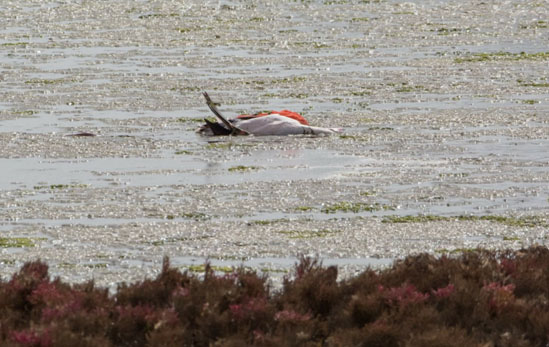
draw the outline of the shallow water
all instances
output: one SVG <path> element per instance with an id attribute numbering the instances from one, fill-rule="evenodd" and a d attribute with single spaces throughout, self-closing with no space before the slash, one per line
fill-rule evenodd
<path id="1" fill-rule="evenodd" d="M 0 237 L 22 237 L 34 240 L 34 247 L 1 248 L 2 274 L 6 277 L 25 261 L 39 257 L 49 262 L 53 273 L 73 282 L 90 278 L 109 286 L 158 273 L 163 255 L 169 255 L 176 266 L 184 267 L 212 258 L 217 266 L 243 264 L 256 269 L 273 267 L 273 275 L 292 266 L 299 254 L 316 255 L 344 269 L 343 275 L 413 253 L 479 247 L 505 248 L 545 242 L 546 226 L 520 227 L 482 221 L 383 224 L 383 216 L 428 214 L 446 216 L 466 215 L 549 216 L 549 95 L 546 56 L 549 31 L 543 21 L 549 10 L 533 1 L 512 1 L 500 4 L 453 1 L 360 1 L 330 2 L 317 0 L 308 2 L 262 1 L 251 4 L 230 1 L 144 2 L 65 2 L 25 1 L 0 5 Z M 193 133 L 203 117 L 212 117 L 200 94 L 206 89 L 226 115 L 283 108 L 303 113 L 313 125 L 346 128 L 342 136 L 323 137 L 205 138 Z M 92 132 L 96 137 L 67 136 L 81 132 Z M 474 61 L 475 54 L 484 54 L 485 60 Z"/>

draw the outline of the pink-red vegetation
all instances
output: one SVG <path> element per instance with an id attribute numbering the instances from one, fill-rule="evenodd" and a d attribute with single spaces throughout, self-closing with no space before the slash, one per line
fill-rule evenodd
<path id="1" fill-rule="evenodd" d="M 228 275 L 216 275 L 208 264 L 203 277 L 171 268 L 167 259 L 158 278 L 129 285 L 121 284 L 114 296 L 90 282 L 76 285 L 70 285 L 49 277 L 47 265 L 39 261 L 27 263 L 8 281 L 0 281 L 0 345 L 35 347 L 62 346 L 279 346 L 284 345 L 329 346 L 546 346 L 549 342 L 549 250 L 542 246 L 517 251 L 491 252 L 481 250 L 465 253 L 458 257 L 436 257 L 424 254 L 398 261 L 389 269 L 381 271 L 368 270 L 353 278 L 337 281 L 337 267 L 325 267 L 316 259 L 301 257 L 292 275 L 286 277 L 281 290 L 272 292 L 265 277 L 241 268 Z"/>

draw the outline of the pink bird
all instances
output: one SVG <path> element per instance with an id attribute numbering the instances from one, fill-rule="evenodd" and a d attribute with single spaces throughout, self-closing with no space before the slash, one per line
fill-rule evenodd
<path id="1" fill-rule="evenodd" d="M 254 135 L 258 136 L 277 135 L 298 135 L 302 134 L 313 135 L 328 135 L 341 132 L 342 130 L 338 128 L 327 128 L 310 126 L 307 120 L 298 113 L 286 110 L 278 111 L 273 111 L 266 113 L 258 113 L 250 115 L 240 115 L 233 119 L 228 120 L 220 114 L 215 105 L 206 92 L 203 94 L 211 111 L 215 114 L 219 121 L 213 122 L 205 119 L 206 124 L 203 125 L 196 131 L 202 134 L 211 136 L 228 135 Z"/>

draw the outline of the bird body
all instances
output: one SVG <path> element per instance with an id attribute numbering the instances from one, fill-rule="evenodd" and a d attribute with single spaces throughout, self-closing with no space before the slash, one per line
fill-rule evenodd
<path id="1" fill-rule="evenodd" d="M 268 113 L 261 113 L 250 115 L 240 115 L 233 119 L 227 120 L 221 115 L 207 93 L 203 93 L 208 105 L 220 122 L 212 122 L 206 119 L 206 123 L 196 131 L 202 134 L 212 136 L 225 135 L 245 135 L 266 136 L 303 135 L 301 134 L 314 135 L 326 135 L 341 132 L 341 129 L 333 128 L 326 128 L 310 126 L 306 119 L 299 114 L 288 110 L 276 111 L 272 111 Z"/>

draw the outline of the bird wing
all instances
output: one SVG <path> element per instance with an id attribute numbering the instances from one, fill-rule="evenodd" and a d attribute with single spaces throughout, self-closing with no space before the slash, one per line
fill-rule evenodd
<path id="1" fill-rule="evenodd" d="M 205 97 L 207 104 L 210 109 L 216 116 L 227 128 L 231 130 L 231 135 L 249 135 L 247 132 L 235 126 L 225 118 L 221 115 L 214 103 L 209 96 L 207 92 L 203 92 L 203 96 Z"/>

